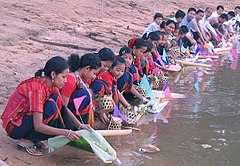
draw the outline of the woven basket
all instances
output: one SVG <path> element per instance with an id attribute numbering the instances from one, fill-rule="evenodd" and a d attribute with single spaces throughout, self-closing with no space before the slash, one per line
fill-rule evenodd
<path id="1" fill-rule="evenodd" d="M 167 80 L 169 77 L 164 75 L 160 76 L 159 77 L 159 82 L 160 82 L 164 84 L 165 84 Z"/>
<path id="2" fill-rule="evenodd" d="M 159 89 L 159 80 L 157 81 L 152 82 L 152 88 L 155 89 Z"/>
<path id="3" fill-rule="evenodd" d="M 170 64 L 175 65 L 176 65 L 176 61 L 175 58 L 171 58 L 173 57 L 169 58 Z"/>
<path id="4" fill-rule="evenodd" d="M 171 57 L 175 58 L 181 56 L 181 54 L 180 47 L 174 47 L 169 50 L 169 55 L 170 53 Z"/>
<path id="5" fill-rule="evenodd" d="M 97 99 L 99 106 L 99 110 L 102 111 L 113 111 L 114 107 L 114 105 L 113 100 L 111 95 L 104 95 L 104 96 Z"/>
<path id="6" fill-rule="evenodd" d="M 140 86 L 134 85 L 135 89 L 143 96 L 145 97 L 147 92 L 146 91 L 145 89 Z"/>
<path id="7" fill-rule="evenodd" d="M 157 76 L 153 76 L 151 79 L 151 87 L 154 89 L 158 89 L 159 87 L 159 80 Z"/>
<path id="8" fill-rule="evenodd" d="M 108 130 L 121 130 L 122 122 L 121 118 L 117 117 L 111 117 L 111 118 L 108 125 Z"/>
<path id="9" fill-rule="evenodd" d="M 123 108 L 122 111 L 123 114 L 126 119 L 126 122 L 129 124 L 135 124 L 138 116 L 138 114 L 135 110 L 134 112 L 134 108 L 129 109 Z"/>

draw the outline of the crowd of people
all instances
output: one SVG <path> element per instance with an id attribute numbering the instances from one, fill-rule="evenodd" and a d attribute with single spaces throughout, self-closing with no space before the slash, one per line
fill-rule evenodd
<path id="1" fill-rule="evenodd" d="M 111 49 L 105 47 L 96 53 L 90 53 L 80 56 L 77 54 L 71 54 L 67 60 L 59 56 L 53 57 L 47 61 L 44 68 L 37 71 L 34 77 L 21 82 L 11 96 L 7 104 L 1 117 L 3 123 L 3 127 L 11 138 L 19 140 L 17 144 L 19 149 L 23 149 L 32 155 L 42 155 L 41 149 L 48 145 L 44 141 L 51 137 L 59 135 L 64 135 L 72 141 L 78 140 L 81 136 L 76 134 L 75 130 L 84 129 L 90 130 L 96 127 L 95 121 L 98 120 L 105 124 L 109 118 L 107 115 L 113 111 L 116 107 L 120 108 L 120 104 L 127 108 L 131 108 L 129 100 L 137 97 L 141 102 L 145 103 L 150 100 L 139 92 L 137 88 L 143 76 L 164 75 L 165 69 L 170 65 L 172 56 L 162 56 L 168 53 L 172 48 L 176 47 L 188 49 L 194 53 L 197 45 L 202 45 L 203 49 L 206 44 L 210 42 L 217 46 L 221 41 L 231 37 L 235 31 L 239 31 L 240 23 L 240 6 L 236 6 L 234 10 L 224 14 L 224 6 L 218 5 L 215 12 L 210 6 L 203 10 L 201 9 L 189 8 L 186 14 L 182 9 L 177 11 L 174 17 L 167 20 L 161 13 L 156 13 L 153 18 L 153 22 L 149 25 L 143 33 L 142 37 L 130 39 L 126 46 L 121 47 L 117 56 Z M 114 108 L 107 113 L 99 110 L 99 106 L 98 99 L 106 95 L 111 96 L 113 102 Z M 188 56 L 183 52 L 180 53 L 184 56 Z"/>

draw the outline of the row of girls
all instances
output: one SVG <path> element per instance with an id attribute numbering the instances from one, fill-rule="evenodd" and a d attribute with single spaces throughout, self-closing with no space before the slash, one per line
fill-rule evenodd
<path id="1" fill-rule="evenodd" d="M 3 129 L 4 128 L 10 138 L 18 140 L 17 144 L 18 148 L 25 150 L 28 154 L 36 156 L 43 155 L 42 150 L 47 148 L 47 144 L 46 140 L 51 137 L 59 135 L 64 135 L 73 142 L 81 137 L 75 131 L 81 129 L 85 129 L 90 130 L 95 127 L 94 122 L 96 116 L 104 122 L 107 118 L 105 114 L 96 112 L 97 106 L 95 99 L 100 96 L 106 94 L 111 94 L 117 108 L 121 102 L 124 107 L 130 107 L 130 105 L 123 96 L 122 91 L 130 92 L 143 101 L 147 101 L 147 99 L 137 92 L 135 88 L 132 86 L 134 81 L 139 82 L 140 78 L 137 68 L 132 65 L 133 57 L 137 55 L 143 55 L 148 48 L 146 43 L 143 39 L 139 39 L 139 41 L 135 41 L 133 49 L 125 47 L 120 50 L 120 56 L 116 57 L 111 49 L 107 48 L 103 48 L 96 54 L 89 53 L 80 57 L 78 54 L 71 54 L 67 60 L 59 56 L 55 56 L 48 60 L 43 69 L 38 70 L 35 74 L 35 76 L 20 83 L 12 94 L 1 116 Z M 78 102 L 80 97 L 81 102 Z"/>
<path id="2" fill-rule="evenodd" d="M 144 102 L 149 101 L 136 90 L 136 87 L 140 82 L 144 75 L 150 76 L 154 74 L 154 70 L 166 68 L 166 66 L 169 62 L 162 59 L 162 54 L 165 49 L 165 47 L 167 40 L 167 32 L 151 32 L 147 37 L 141 38 L 134 38 L 128 41 L 128 45 L 121 48 L 117 56 L 114 53 L 110 48 L 102 48 L 97 54 L 87 54 L 80 57 L 76 54 L 72 54 L 68 59 L 68 64 L 70 68 L 70 73 L 67 77 L 67 81 L 61 89 L 61 94 L 66 107 L 70 110 L 81 123 L 85 124 L 89 124 L 93 127 L 95 127 L 94 121 L 97 119 L 106 124 L 107 118 L 106 113 L 98 111 L 98 102 L 95 100 L 106 95 L 111 95 L 115 105 L 119 110 L 120 104 L 127 108 L 131 106 L 128 101 L 128 100 L 134 96 Z M 167 26 L 172 25 L 167 23 Z M 75 102 L 79 100 L 81 102 Z"/>

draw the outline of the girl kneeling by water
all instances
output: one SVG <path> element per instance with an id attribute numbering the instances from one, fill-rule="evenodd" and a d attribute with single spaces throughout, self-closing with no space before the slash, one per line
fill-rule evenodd
<path id="1" fill-rule="evenodd" d="M 90 129 L 90 126 L 81 124 L 70 111 L 67 110 L 62 100 L 59 90 L 64 84 L 69 71 L 67 63 L 62 57 L 57 56 L 50 59 L 46 64 L 44 68 L 35 73 L 35 77 L 26 80 L 19 84 L 17 88 L 11 96 L 7 104 L 1 117 L 3 124 L 2 124 L 9 136 L 14 139 L 19 139 L 18 144 L 19 149 L 23 149 L 32 155 L 43 155 L 36 145 L 43 148 L 45 144 L 40 144 L 40 141 L 46 140 L 51 137 L 59 135 L 64 135 L 72 141 L 74 141 L 80 138 L 80 136 L 70 129 L 77 128 L 85 128 Z"/>
<path id="2" fill-rule="evenodd" d="M 96 79 L 94 80 L 90 86 L 90 87 L 93 91 L 95 96 L 95 99 L 103 97 L 105 95 L 111 95 L 112 98 L 115 106 L 118 106 L 119 102 L 120 101 L 125 107 L 129 107 L 130 105 L 124 98 L 117 88 L 117 79 L 121 77 L 123 74 L 125 70 L 126 66 L 125 60 L 121 57 L 120 56 L 116 57 L 112 65 L 108 71 L 100 73 Z M 106 122 L 106 118 L 105 114 L 100 114 L 100 119 L 104 122 Z"/>
<path id="3" fill-rule="evenodd" d="M 67 81 L 66 83 L 61 90 L 62 97 L 67 108 L 71 110 L 78 120 L 83 123 L 87 123 L 94 127 L 94 117 L 93 106 L 92 102 L 91 91 L 89 88 L 89 84 L 91 83 L 92 79 L 96 77 L 96 75 L 99 71 L 101 66 L 101 62 L 98 56 L 94 54 L 89 53 L 84 55 L 80 58 L 77 54 L 72 54 L 68 59 L 68 63 L 70 67 L 70 73 L 67 77 Z"/>
<path id="4" fill-rule="evenodd" d="M 140 94 L 133 85 L 133 77 L 129 70 L 132 66 L 133 60 L 132 49 L 128 47 L 122 47 L 119 52 L 119 56 L 121 56 L 125 59 L 126 63 L 126 69 L 123 75 L 119 78 L 118 77 L 117 83 L 117 87 L 120 92 L 124 94 L 123 92 L 130 92 L 135 96 L 144 102 L 148 101 L 145 97 Z"/>

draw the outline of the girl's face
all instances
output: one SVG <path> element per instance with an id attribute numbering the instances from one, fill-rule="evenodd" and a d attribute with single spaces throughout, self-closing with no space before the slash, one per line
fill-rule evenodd
<path id="1" fill-rule="evenodd" d="M 234 11 L 236 15 L 239 14 L 240 14 L 240 9 L 238 8 L 237 7 Z"/>
<path id="2" fill-rule="evenodd" d="M 154 47 L 157 47 L 159 44 L 159 40 L 153 40 L 155 41 L 151 41 Z"/>
<path id="3" fill-rule="evenodd" d="M 128 53 L 125 53 L 125 54 L 121 56 L 125 59 L 126 63 L 126 67 L 127 67 L 131 66 L 133 61 L 133 57 L 132 54 Z"/>
<path id="4" fill-rule="evenodd" d="M 172 24 L 166 25 L 165 29 L 167 34 L 172 34 L 174 32 L 175 28 L 175 27 L 174 23 L 170 23 Z"/>
<path id="5" fill-rule="evenodd" d="M 137 49 L 134 45 L 133 49 L 134 55 L 137 57 L 141 57 L 143 54 L 147 49 L 147 47 L 146 46 L 142 46 L 142 47 Z"/>
<path id="6" fill-rule="evenodd" d="M 187 17 L 191 20 L 194 19 L 196 12 L 194 11 L 189 11 L 191 12 L 187 13 Z"/>
<path id="7" fill-rule="evenodd" d="M 175 29 L 175 31 L 173 33 L 174 36 L 177 37 L 179 33 L 179 29 Z"/>
<path id="8" fill-rule="evenodd" d="M 90 80 L 95 78 L 97 73 L 99 70 L 100 69 L 90 69 L 90 68 L 88 65 L 86 68 L 85 66 L 85 71 L 82 76 L 83 76 L 84 80 Z"/>
<path id="9" fill-rule="evenodd" d="M 113 62 L 109 61 L 101 61 L 101 67 L 100 72 L 104 72 L 108 70 L 111 66 Z"/>
<path id="10" fill-rule="evenodd" d="M 67 81 L 67 76 L 69 73 L 69 69 L 65 69 L 62 73 L 57 74 L 54 72 L 51 73 L 51 76 L 54 81 L 54 86 L 55 86 L 60 89 L 62 88 Z"/>
<path id="11" fill-rule="evenodd" d="M 124 74 L 126 65 L 123 63 L 117 63 L 117 65 L 110 69 L 110 71 L 115 78 L 116 76 L 117 80 L 119 78 Z"/>
<path id="12" fill-rule="evenodd" d="M 184 34 L 179 35 L 179 39 L 180 37 L 181 39 L 185 37 L 187 33 L 182 33 Z"/>
<path id="13" fill-rule="evenodd" d="M 141 61 L 145 61 L 150 58 L 151 58 L 151 52 L 145 52 L 142 57 L 144 58 L 141 58 Z"/>
<path id="14" fill-rule="evenodd" d="M 162 17 L 159 17 L 155 19 L 155 22 L 159 25 L 162 23 L 163 19 Z"/>
<path id="15" fill-rule="evenodd" d="M 161 36 L 160 35 L 159 45 L 162 46 L 166 44 L 167 40 L 167 36 L 165 35 Z"/>

